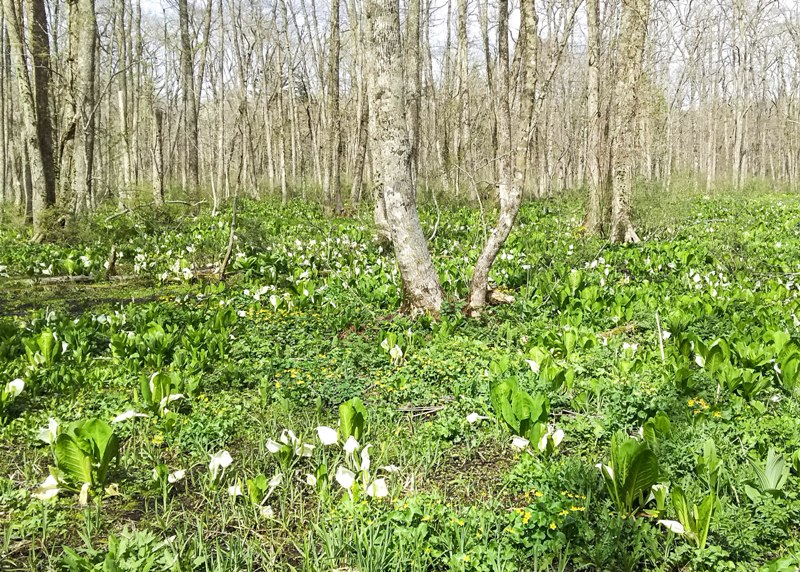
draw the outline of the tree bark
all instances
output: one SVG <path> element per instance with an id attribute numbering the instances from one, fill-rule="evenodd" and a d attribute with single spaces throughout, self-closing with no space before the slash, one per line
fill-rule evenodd
<path id="1" fill-rule="evenodd" d="M 612 204 L 610 240 L 617 243 L 639 242 L 639 238 L 632 224 L 630 207 L 635 159 L 637 113 L 639 82 L 642 72 L 642 63 L 649 20 L 650 0 L 623 0 L 619 45 L 620 70 L 616 83 L 615 95 L 618 125 L 616 131 L 617 136 L 614 146 Z"/>
<path id="2" fill-rule="evenodd" d="M 199 181 L 198 121 L 198 116 L 194 74 L 194 53 L 189 31 L 189 16 L 187 0 L 178 0 L 181 52 L 180 50 L 182 100 L 184 124 L 184 162 L 185 184 L 193 189 L 197 188 Z"/>
<path id="3" fill-rule="evenodd" d="M 596 235 L 602 234 L 603 228 L 604 183 L 602 175 L 602 134 L 603 130 L 600 103 L 601 96 L 600 87 L 600 13 L 599 0 L 587 0 L 588 42 L 587 97 L 587 118 L 588 122 L 587 145 L 588 196 L 586 217 L 584 221 L 584 226 L 589 234 Z"/>
<path id="4" fill-rule="evenodd" d="M 15 0 L 4 0 L 5 15 L 13 64 L 16 72 L 23 123 L 23 140 L 25 144 L 30 176 L 31 199 L 28 203 L 32 217 L 35 240 L 41 240 L 45 234 L 44 222 L 47 209 L 55 204 L 55 179 L 53 161 L 53 143 L 52 126 L 49 105 L 49 84 L 50 78 L 49 55 L 49 36 L 44 0 L 27 0 L 28 12 L 27 17 L 30 27 L 30 35 L 27 42 L 30 47 L 30 58 L 34 70 L 30 73 L 28 67 L 28 54 L 25 48 L 26 40 L 23 24 L 22 6 Z"/>
<path id="5" fill-rule="evenodd" d="M 152 177 L 153 199 L 156 206 L 162 206 L 164 199 L 164 148 L 163 125 L 163 111 L 153 98 L 152 104 L 153 120 L 152 162 Z"/>
<path id="6" fill-rule="evenodd" d="M 95 125 L 94 118 L 96 65 L 95 61 L 97 26 L 94 0 L 77 0 L 77 8 L 79 20 L 78 45 L 76 56 L 76 105 L 75 114 L 74 179 L 75 211 L 79 212 L 88 208 L 92 189 L 92 175 L 94 158 Z"/>
<path id="7" fill-rule="evenodd" d="M 420 28 L 421 24 L 420 19 L 421 11 L 420 0 L 409 0 L 406 21 L 406 42 L 404 48 L 406 60 L 407 87 L 406 102 L 408 110 L 407 120 L 411 147 L 412 175 L 414 186 L 416 190 L 419 166 L 420 114 L 421 82 L 421 62 L 420 53 L 421 47 Z"/>
<path id="8" fill-rule="evenodd" d="M 343 210 L 341 187 L 341 174 L 340 170 L 342 157 L 341 121 L 340 112 L 340 52 L 341 48 L 340 35 L 340 0 L 333 0 L 331 11 L 331 31 L 329 61 L 327 82 L 328 86 L 328 171 L 325 181 L 326 185 L 325 194 L 326 208 L 339 215 Z"/>
<path id="9" fill-rule="evenodd" d="M 115 24 L 116 28 L 117 66 L 117 101 L 119 121 L 119 133 L 122 144 L 122 171 L 121 184 L 119 192 L 119 207 L 128 208 L 133 188 L 131 138 L 129 115 L 128 70 L 128 57 L 127 40 L 129 31 L 126 26 L 126 12 L 124 0 L 116 0 L 116 19 Z"/>
<path id="10" fill-rule="evenodd" d="M 413 314 L 424 312 L 439 314 L 443 301 L 443 295 L 419 220 L 414 197 L 411 169 L 411 149 L 405 121 L 406 108 L 404 98 L 405 88 L 400 28 L 399 0 L 365 0 L 366 14 L 370 22 L 371 100 L 374 121 L 373 130 L 386 216 L 391 230 L 392 241 L 403 284 L 403 309 Z"/>

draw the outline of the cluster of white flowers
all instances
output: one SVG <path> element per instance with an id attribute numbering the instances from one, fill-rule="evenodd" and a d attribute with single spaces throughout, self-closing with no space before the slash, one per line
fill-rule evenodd
<path id="1" fill-rule="evenodd" d="M 292 450 L 295 456 L 300 457 L 311 457 L 315 446 L 309 443 L 306 443 L 299 439 L 292 430 L 284 429 L 279 438 L 278 442 L 268 439 L 267 446 L 268 451 L 273 454 L 278 454 L 288 449 L 287 447 Z"/>
<path id="2" fill-rule="evenodd" d="M 696 290 L 701 290 L 708 287 L 711 296 L 715 298 L 718 294 L 718 289 L 729 288 L 731 283 L 723 272 L 711 271 L 704 276 L 694 269 L 690 269 L 688 275 L 689 284 Z"/>
<path id="3" fill-rule="evenodd" d="M 389 493 L 387 481 L 385 477 L 374 478 L 370 471 L 371 465 L 369 450 L 372 445 L 368 444 L 362 447 L 354 437 L 350 436 L 343 447 L 345 454 L 345 464 L 340 465 L 337 469 L 335 476 L 336 481 L 353 499 L 355 485 L 358 484 L 367 496 L 377 498 L 387 497 Z M 391 466 L 381 467 L 386 473 L 397 472 L 397 467 Z"/>
<path id="4" fill-rule="evenodd" d="M 553 426 L 549 426 L 547 432 L 542 435 L 536 444 L 537 449 L 542 453 L 548 450 L 548 444 L 552 442 L 552 451 L 558 448 L 563 439 L 565 434 L 562 429 L 557 429 Z M 525 450 L 530 444 L 529 440 L 520 436 L 513 436 L 511 444 L 512 448 L 516 450 Z"/>

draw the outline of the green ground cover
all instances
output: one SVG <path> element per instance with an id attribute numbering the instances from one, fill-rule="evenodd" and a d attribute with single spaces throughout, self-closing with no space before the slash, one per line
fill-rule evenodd
<path id="1" fill-rule="evenodd" d="M 137 210 L 123 217 L 105 213 L 65 230 L 61 241 L 36 245 L 10 225 L 0 230 L 0 565 L 3 570 L 464 570 L 797 570 L 800 547 L 800 316 L 800 200 L 791 196 L 689 198 L 643 212 L 643 244 L 621 247 L 582 236 L 578 200 L 526 204 L 492 277 L 517 300 L 471 319 L 460 314 L 471 268 L 484 237 L 480 211 L 454 207 L 422 214 L 439 275 L 450 301 L 440 319 L 399 316 L 399 276 L 387 248 L 375 242 L 368 218 L 327 220 L 312 206 L 242 202 L 229 278 L 220 285 L 210 275 L 226 248 L 231 213 Z M 112 247 L 117 251 L 113 279 L 104 276 Z"/>

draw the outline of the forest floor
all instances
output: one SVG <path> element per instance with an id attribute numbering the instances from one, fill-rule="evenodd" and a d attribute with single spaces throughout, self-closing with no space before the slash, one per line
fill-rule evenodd
<path id="1" fill-rule="evenodd" d="M 231 213 L 136 210 L 122 218 L 103 213 L 65 230 L 58 241 L 36 245 L 11 224 L 0 232 L 0 570 L 239 570 L 478 571 L 549 570 L 797 570 L 800 560 L 800 311 L 800 197 L 765 195 L 673 198 L 657 206 L 639 205 L 642 244 L 618 247 L 583 234 L 578 200 L 527 203 L 492 275 L 497 286 L 517 299 L 473 319 L 461 315 L 471 269 L 484 237 L 480 212 L 463 206 L 443 209 L 431 250 L 449 302 L 439 319 L 399 316 L 399 276 L 391 255 L 375 242 L 369 217 L 326 220 L 314 206 L 242 202 L 229 276 L 223 284 L 209 277 L 229 243 Z M 431 235 L 438 214 L 422 210 L 425 233 Z M 112 281 L 104 269 L 113 246 L 118 253 Z"/>

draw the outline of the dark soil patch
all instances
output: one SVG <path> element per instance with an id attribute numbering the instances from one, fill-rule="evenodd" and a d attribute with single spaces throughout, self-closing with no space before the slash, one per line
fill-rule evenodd
<path id="1" fill-rule="evenodd" d="M 507 447 L 501 448 L 498 443 L 468 450 L 464 447 L 454 448 L 446 452 L 442 460 L 431 473 L 425 476 L 423 481 L 417 484 L 419 488 L 435 488 L 446 498 L 467 504 L 487 501 L 502 502 L 503 498 L 508 497 L 503 481 L 503 476 L 516 463 L 513 454 Z"/>

